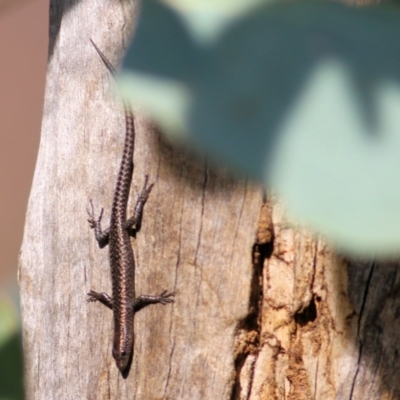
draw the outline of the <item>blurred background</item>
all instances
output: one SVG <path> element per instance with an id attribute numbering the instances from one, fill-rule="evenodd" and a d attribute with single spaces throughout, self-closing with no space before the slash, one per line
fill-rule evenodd
<path id="1" fill-rule="evenodd" d="M 22 382 L 22 360 L 17 275 L 18 255 L 21 244 L 27 203 L 38 150 L 44 94 L 48 39 L 48 24 L 49 2 L 42 0 L 0 0 L 0 175 L 0 310 L 0 400 L 23 399 Z"/>

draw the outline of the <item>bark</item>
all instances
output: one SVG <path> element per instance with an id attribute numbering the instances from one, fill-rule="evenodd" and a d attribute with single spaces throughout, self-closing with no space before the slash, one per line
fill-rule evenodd
<path id="1" fill-rule="evenodd" d="M 137 12 L 137 1 L 52 1 L 50 11 L 50 46 L 41 143 L 28 209 L 19 270 L 22 312 L 26 394 L 28 399 L 252 399 L 400 399 L 398 378 L 398 264 L 350 263 L 336 255 L 321 241 L 284 220 L 282 207 L 266 201 L 262 189 L 246 181 L 233 178 L 226 172 L 166 142 L 139 111 L 135 110 L 137 137 L 134 159 L 135 167 L 130 205 L 131 211 L 137 195 L 134 186 L 141 187 L 146 173 L 156 183 L 145 208 L 141 230 L 132 242 L 138 267 L 136 273 L 136 294 L 157 294 L 164 290 L 176 291 L 175 304 L 149 306 L 135 316 L 135 351 L 131 370 L 127 379 L 121 378 L 112 358 L 112 313 L 101 304 L 86 304 L 86 294 L 90 289 L 109 292 L 111 287 L 107 249 L 99 250 L 87 221 L 86 208 L 91 197 L 97 210 L 105 206 L 104 225 L 108 219 L 125 136 L 122 103 L 112 96 L 111 78 L 89 42 L 90 37 L 116 65 L 131 35 Z"/>

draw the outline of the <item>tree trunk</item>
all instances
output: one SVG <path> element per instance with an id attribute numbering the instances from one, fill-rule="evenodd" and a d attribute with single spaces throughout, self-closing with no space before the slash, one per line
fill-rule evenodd
<path id="1" fill-rule="evenodd" d="M 135 186 L 141 187 L 146 173 L 155 184 L 145 208 L 141 230 L 132 242 L 136 260 L 136 294 L 157 294 L 164 290 L 175 291 L 175 304 L 150 306 L 136 314 L 134 355 L 131 371 L 126 380 L 121 377 L 112 358 L 112 313 L 100 304 L 86 302 L 86 293 L 91 289 L 111 293 L 108 251 L 99 249 L 87 221 L 86 208 L 91 198 L 97 211 L 104 205 L 104 226 L 109 217 L 124 140 L 124 120 L 121 102 L 112 96 L 112 80 L 89 41 L 91 37 L 113 63 L 117 64 L 131 35 L 138 5 L 136 1 L 72 1 L 52 0 L 50 8 L 50 48 L 41 143 L 28 209 L 20 262 L 19 278 L 21 290 L 26 394 L 28 399 L 238 399 L 399 399 L 400 387 L 396 374 L 398 368 L 397 311 L 398 269 L 396 264 L 359 263 L 351 265 L 330 251 L 325 244 L 284 221 L 282 208 L 264 200 L 261 189 L 246 181 L 241 181 L 178 148 L 169 145 L 139 111 L 134 109 L 137 133 L 134 176 L 129 209 L 133 208 L 136 196 Z"/>

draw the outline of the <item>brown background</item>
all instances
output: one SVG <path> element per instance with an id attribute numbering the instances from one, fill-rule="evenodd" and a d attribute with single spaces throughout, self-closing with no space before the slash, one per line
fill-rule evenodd
<path id="1" fill-rule="evenodd" d="M 27 203 L 35 165 L 39 141 L 44 92 L 48 39 L 48 16 L 49 2 L 42 0 L 26 0 L 14 1 L 6 5 L 0 1 L 0 160 L 0 291 L 16 282 L 18 254 L 21 243 Z"/>

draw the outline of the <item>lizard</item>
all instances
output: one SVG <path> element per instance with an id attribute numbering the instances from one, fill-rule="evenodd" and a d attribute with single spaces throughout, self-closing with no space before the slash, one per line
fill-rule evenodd
<path id="1" fill-rule="evenodd" d="M 105 293 L 89 290 L 87 301 L 92 302 L 98 301 L 113 311 L 114 333 L 112 355 L 121 374 L 126 377 L 129 371 L 133 356 L 134 334 L 134 314 L 147 305 L 159 303 L 163 304 L 172 303 L 174 294 L 164 291 L 159 296 L 142 295 L 135 298 L 135 259 L 130 240 L 130 234 L 139 230 L 144 206 L 154 184 L 148 185 L 148 175 L 145 176 L 143 188 L 137 199 L 132 218 L 127 219 L 127 207 L 133 172 L 133 159 L 135 140 L 135 130 L 133 113 L 124 101 L 125 122 L 126 126 L 124 148 L 112 204 L 110 224 L 109 228 L 103 231 L 101 227 L 101 222 L 104 209 L 102 208 L 98 218 L 94 218 L 94 209 L 92 200 L 90 200 L 91 209 L 87 209 L 90 228 L 94 229 L 95 237 L 100 248 L 105 247 L 108 243 L 112 285 L 112 297 Z M 91 39 L 92 44 L 110 73 L 115 77 L 116 71 L 114 67 Z"/>

